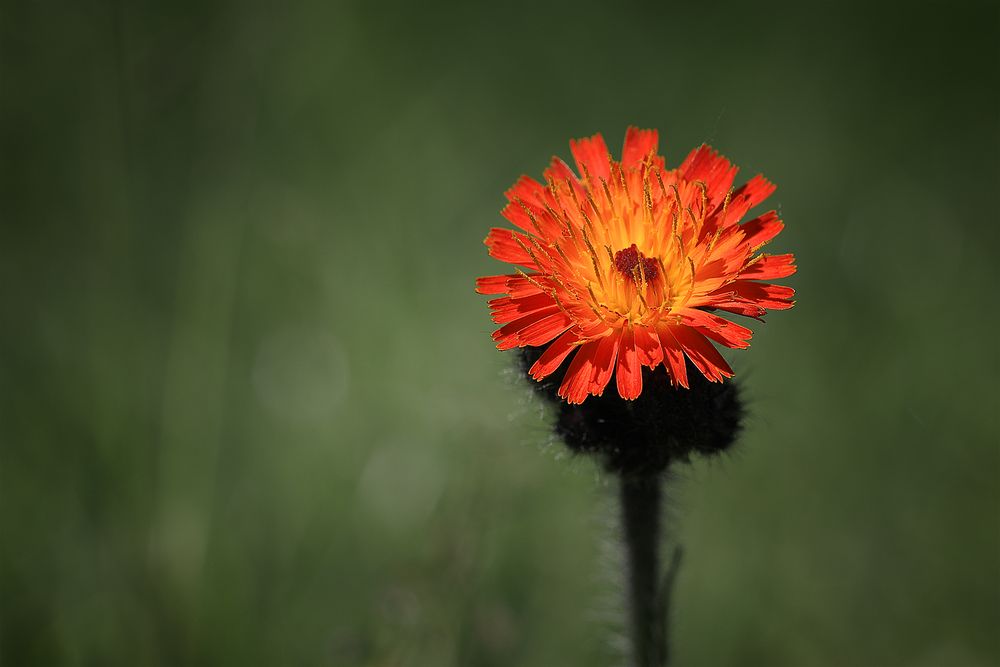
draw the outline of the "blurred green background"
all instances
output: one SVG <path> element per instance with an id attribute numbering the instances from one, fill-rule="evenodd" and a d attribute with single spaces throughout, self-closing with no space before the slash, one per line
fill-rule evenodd
<path id="1" fill-rule="evenodd" d="M 568 155 L 568 139 L 602 131 L 616 151 L 628 124 L 659 128 L 669 165 L 706 140 L 751 174 L 762 171 L 780 186 L 772 200 L 788 224 L 774 249 L 798 254 L 798 306 L 757 327 L 752 351 L 731 355 L 753 412 L 738 453 L 683 470 L 674 486 L 673 538 L 687 549 L 675 603 L 676 665 L 975 667 L 1000 664 L 1000 461 L 997 378 L 998 11 L 995 3 L 828 4 L 576 3 L 566 6 L 396 3 L 14 3 L 0 3 L 0 617 L 0 665 L 604 666 L 618 662 L 612 488 L 587 461 L 568 459 L 548 436 L 547 415 L 492 345 L 485 299 L 473 293 L 473 277 L 502 271 L 480 243 L 499 218 L 503 192 L 522 172 L 538 176 L 552 154 Z"/>

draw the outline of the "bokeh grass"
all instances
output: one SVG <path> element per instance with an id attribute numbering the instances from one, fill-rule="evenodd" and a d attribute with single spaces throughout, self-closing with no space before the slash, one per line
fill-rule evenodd
<path id="1" fill-rule="evenodd" d="M 758 328 L 751 351 L 732 356 L 754 410 L 739 451 L 725 460 L 694 465 L 676 484 L 674 536 L 687 550 L 675 601 L 677 665 L 981 667 L 1000 663 L 1000 468 L 996 336 L 998 131 L 997 10 L 987 3 L 799 5 L 577 4 L 571 7 L 341 3 L 3 3 L 0 7 L 0 488 L 0 665 L 607 665 L 616 659 L 602 605 L 614 593 L 597 544 L 607 539 L 608 490 L 588 462 L 567 461 L 548 439 L 545 413 L 507 371 L 512 359 L 491 349 L 487 311 L 471 280 L 497 270 L 480 243 L 502 206 L 502 191 L 521 173 L 537 174 L 569 138 L 601 131 L 617 146 L 628 123 L 660 128 L 671 164 L 705 140 L 752 174 L 762 170 L 780 186 L 774 199 L 788 225 L 777 243 L 798 256 L 798 305 Z"/>

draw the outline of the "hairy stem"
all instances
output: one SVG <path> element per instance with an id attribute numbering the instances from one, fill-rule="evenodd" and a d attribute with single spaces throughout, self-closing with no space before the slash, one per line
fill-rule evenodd
<path id="1" fill-rule="evenodd" d="M 661 521 L 661 476 L 653 475 L 621 476 L 621 498 L 623 529 L 626 552 L 627 600 L 632 649 L 631 664 L 635 667 L 661 667 L 666 664 L 667 650 L 665 632 L 665 601 L 660 594 L 660 556 L 659 552 Z"/>

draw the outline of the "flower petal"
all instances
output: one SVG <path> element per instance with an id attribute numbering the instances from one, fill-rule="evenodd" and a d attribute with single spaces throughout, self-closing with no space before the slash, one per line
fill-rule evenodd
<path id="1" fill-rule="evenodd" d="M 663 350 L 657 335 L 655 329 L 648 327 L 640 326 L 635 328 L 635 342 L 638 356 L 640 363 L 650 368 L 654 368 L 663 361 L 664 357 Z"/>
<path id="2" fill-rule="evenodd" d="M 602 395 L 614 372 L 615 362 L 621 336 L 620 331 L 615 331 L 600 339 L 594 360 L 595 367 L 589 390 L 592 395 Z"/>
<path id="3" fill-rule="evenodd" d="M 571 404 L 580 404 L 587 397 L 594 366 L 594 357 L 599 346 L 599 341 L 592 341 L 582 345 L 573 357 L 557 394 Z"/>
<path id="4" fill-rule="evenodd" d="M 757 319 L 762 321 L 762 316 L 766 314 L 766 309 L 749 302 L 742 300 L 729 298 L 725 299 L 719 299 L 721 300 L 711 303 L 709 307 L 727 312 Z"/>
<path id="5" fill-rule="evenodd" d="M 738 169 L 708 145 L 704 145 L 692 151 L 677 170 L 683 179 L 690 181 L 701 181 L 705 183 L 709 202 L 709 210 L 714 209 L 723 202 L 725 194 L 729 191 Z"/>
<path id="6" fill-rule="evenodd" d="M 549 167 L 545 170 L 544 175 L 547 181 L 551 181 L 557 184 L 561 185 L 567 182 L 572 184 L 576 187 L 578 194 L 582 194 L 583 190 L 579 183 L 577 176 L 566 162 L 557 157 L 553 157 Z"/>
<path id="7" fill-rule="evenodd" d="M 720 289 L 734 293 L 737 297 L 766 309 L 782 310 L 791 308 L 794 304 L 791 300 L 795 293 L 794 289 L 784 286 L 741 279 L 733 282 Z"/>
<path id="8" fill-rule="evenodd" d="M 784 225 L 775 211 L 770 211 L 758 217 L 743 223 L 741 227 L 746 236 L 746 241 L 751 248 L 756 248 L 771 240 L 783 229 Z"/>
<path id="9" fill-rule="evenodd" d="M 539 268 L 525 249 L 529 244 L 526 236 L 517 233 L 509 229 L 499 228 L 492 228 L 484 241 L 485 245 L 489 248 L 489 254 L 496 259 L 536 270 Z M 519 238 L 522 243 L 517 243 Z"/>
<path id="10" fill-rule="evenodd" d="M 634 329 L 630 326 L 624 329 L 621 336 L 616 374 L 616 381 L 619 394 L 624 400 L 634 400 L 640 395 L 642 388 L 642 371 L 636 347 Z"/>
<path id="11" fill-rule="evenodd" d="M 731 199 L 729 207 L 732 216 L 727 215 L 727 219 L 738 222 L 752 208 L 767 199 L 775 191 L 776 186 L 758 173 L 746 183 L 735 190 Z"/>
<path id="12" fill-rule="evenodd" d="M 720 382 L 734 374 L 731 368 L 715 347 L 700 333 L 689 327 L 682 325 L 671 325 L 670 330 L 679 344 L 683 347 L 685 353 L 703 375 L 711 381 Z"/>
<path id="13" fill-rule="evenodd" d="M 781 255 L 763 255 L 740 272 L 740 278 L 759 280 L 779 279 L 794 274 L 796 270 L 793 254 L 783 254 Z"/>
<path id="14" fill-rule="evenodd" d="M 665 365 L 669 372 L 672 385 L 688 388 L 687 370 L 682 348 L 668 325 L 664 325 L 657 328 L 657 332 L 665 358 Z"/>
<path id="15" fill-rule="evenodd" d="M 517 274 L 508 279 L 507 284 L 507 290 L 510 297 L 515 298 L 536 294 L 542 291 L 538 285 L 546 285 L 548 278 L 544 274 L 536 273 L 529 274 Z M 552 283 L 549 283 L 550 288 Z"/>
<path id="16" fill-rule="evenodd" d="M 683 322 L 702 334 L 721 344 L 731 348 L 742 349 L 749 347 L 749 341 L 752 336 L 752 330 L 718 316 L 699 309 L 689 308 L 679 312 Z"/>
<path id="17" fill-rule="evenodd" d="M 567 356 L 576 349 L 575 343 L 579 338 L 575 330 L 571 329 L 564 333 L 550 344 L 529 370 L 529 374 L 536 380 L 541 380 L 557 370 Z"/>
<path id="18" fill-rule="evenodd" d="M 557 304 L 550 294 L 539 292 L 535 294 L 517 298 L 506 296 L 490 300 L 488 304 L 492 312 L 491 314 L 493 321 L 499 324 L 510 322 L 520 317 Z"/>
<path id="19" fill-rule="evenodd" d="M 622 166 L 627 169 L 639 166 L 651 153 L 655 155 L 658 147 L 658 132 L 654 129 L 642 130 L 631 125 L 626 132 L 622 155 Z"/>
<path id="20" fill-rule="evenodd" d="M 507 283 L 509 279 L 519 278 L 519 274 L 504 274 L 506 275 L 484 276 L 476 279 L 476 291 L 480 294 L 490 295 L 495 294 L 502 294 L 507 292 Z"/>
<path id="21" fill-rule="evenodd" d="M 544 210 L 542 197 L 544 196 L 545 186 L 534 179 L 523 174 L 516 183 L 504 193 L 506 197 L 510 202 L 515 203 L 519 200 L 532 207 L 539 212 Z"/>
<path id="22" fill-rule="evenodd" d="M 574 211 L 577 207 L 575 202 L 584 200 L 586 196 L 585 188 L 571 168 L 561 159 L 554 157 L 549 168 L 543 173 L 546 179 L 557 193 L 553 194 L 549 189 L 546 193 L 546 200 L 558 216 L 565 211 Z M 562 220 L 553 220 L 559 227 L 560 236 L 565 224 Z"/>
<path id="23" fill-rule="evenodd" d="M 572 322 L 564 312 L 558 310 L 524 328 L 517 335 L 519 346 L 540 346 L 550 342 L 571 327 Z"/>
<path id="24" fill-rule="evenodd" d="M 579 173 L 581 179 L 586 179 L 588 172 L 592 178 L 602 178 L 610 181 L 610 155 L 604 140 L 601 134 L 596 134 L 591 137 L 570 141 L 570 148 L 576 162 Z"/>
<path id="25" fill-rule="evenodd" d="M 510 202 L 501 210 L 501 215 L 510 222 L 528 233 L 537 233 L 537 230 L 526 210 L 524 205 L 514 202 Z M 538 216 L 535 217 L 537 223 Z"/>
<path id="26" fill-rule="evenodd" d="M 492 336 L 493 340 L 497 342 L 497 348 L 501 350 L 511 349 L 519 345 L 519 340 L 520 332 L 526 329 L 537 322 L 553 314 L 562 312 L 557 305 L 550 308 L 539 310 L 514 320 L 493 332 Z"/>

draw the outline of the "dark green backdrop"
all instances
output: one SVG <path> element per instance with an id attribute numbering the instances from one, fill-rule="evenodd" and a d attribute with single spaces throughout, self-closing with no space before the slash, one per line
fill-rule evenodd
<path id="1" fill-rule="evenodd" d="M 731 355 L 754 411 L 738 453 L 684 470 L 674 488 L 673 536 L 687 548 L 675 602 L 676 666 L 982 667 L 1000 664 L 1000 466 L 997 377 L 998 11 L 995 3 L 826 4 L 808 9 L 798 2 L 537 4 L 28 2 L 0 6 L 0 665 L 604 666 L 617 660 L 611 493 L 588 462 L 568 460 L 547 435 L 545 412 L 508 370 L 511 358 L 492 349 L 485 299 L 473 293 L 473 277 L 499 271 L 480 243 L 503 203 L 502 193 L 522 172 L 538 176 L 552 154 L 568 155 L 567 139 L 600 131 L 617 147 L 628 124 L 659 127 L 670 165 L 707 140 L 751 174 L 762 171 L 780 186 L 773 200 L 788 225 L 774 248 L 798 254 L 798 306 L 758 327 L 751 351 Z"/>

